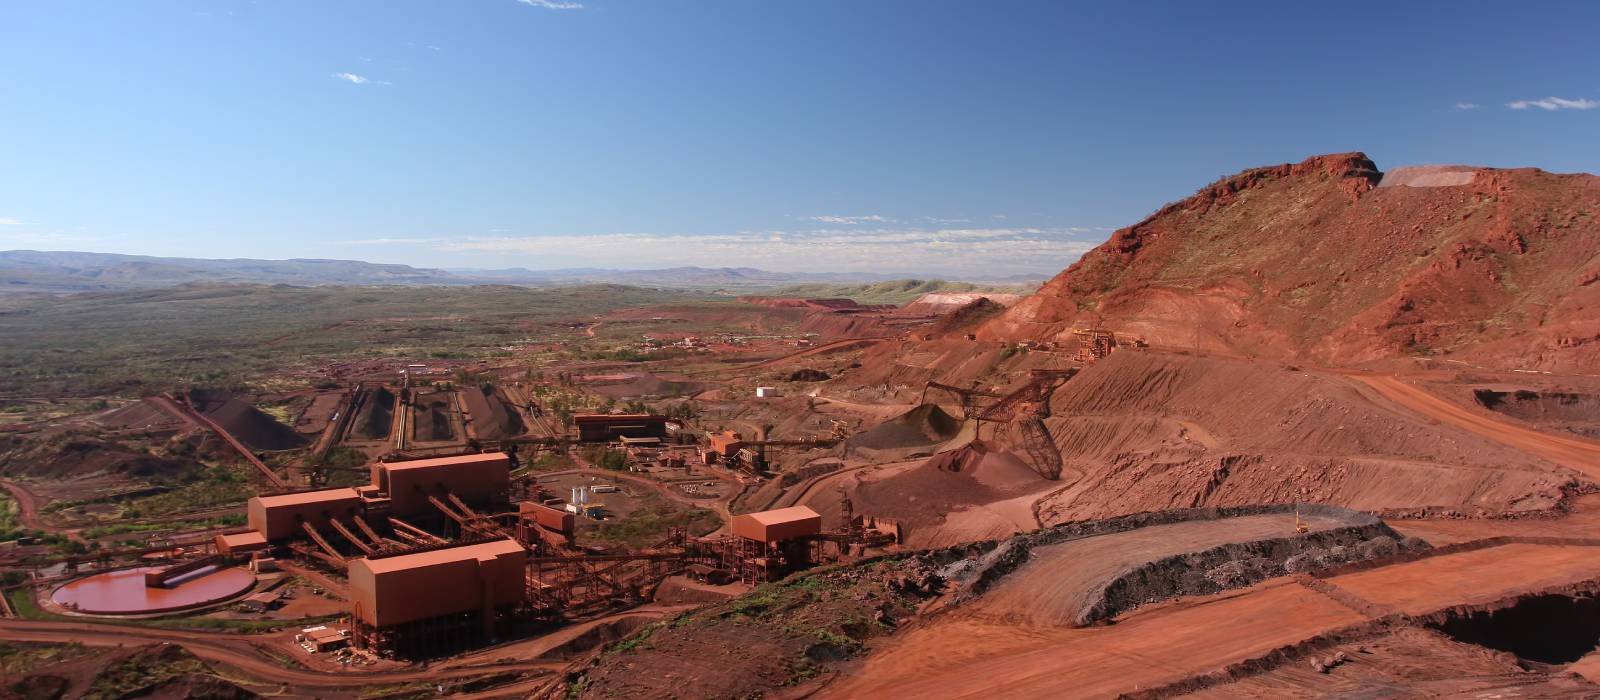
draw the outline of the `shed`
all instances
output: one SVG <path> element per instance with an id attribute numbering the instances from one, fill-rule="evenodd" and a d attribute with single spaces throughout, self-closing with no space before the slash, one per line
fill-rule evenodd
<path id="1" fill-rule="evenodd" d="M 821 534 L 821 515 L 805 505 L 785 508 L 735 516 L 730 523 L 733 534 L 746 539 L 767 543 L 771 543 Z"/>
<path id="2" fill-rule="evenodd" d="M 529 502 L 520 502 L 519 507 L 519 513 L 524 521 L 530 521 L 542 527 L 561 533 L 570 537 L 574 531 L 575 525 L 575 518 L 573 514 L 560 509 L 541 504 Z"/>
<path id="3" fill-rule="evenodd" d="M 260 592 L 252 595 L 243 600 L 240 605 L 244 610 L 252 612 L 265 612 L 278 604 L 279 598 L 277 594 L 270 592 Z"/>
<path id="4" fill-rule="evenodd" d="M 215 548 L 218 553 L 227 556 L 263 550 L 268 548 L 268 542 L 264 534 L 258 531 L 252 530 L 244 532 L 229 534 L 219 534 L 214 537 Z"/>
<path id="5" fill-rule="evenodd" d="M 580 442 L 604 442 L 622 437 L 639 438 L 645 437 L 666 438 L 666 420 L 665 416 L 642 414 L 587 414 L 574 416 L 573 421 L 578 429 Z"/>
<path id="6" fill-rule="evenodd" d="M 335 650 L 347 646 L 349 638 L 345 630 L 321 626 L 303 629 L 300 636 L 303 640 L 302 644 L 308 651 L 315 653 Z"/>

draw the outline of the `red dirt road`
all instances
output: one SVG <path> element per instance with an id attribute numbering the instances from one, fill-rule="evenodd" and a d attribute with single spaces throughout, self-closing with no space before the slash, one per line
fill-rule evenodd
<path id="1" fill-rule="evenodd" d="M 787 355 L 733 368 L 740 370 L 746 370 L 766 367 L 808 357 L 835 352 L 840 352 L 862 348 L 882 342 L 889 339 L 884 337 L 873 337 L 838 340 Z"/>
<path id="2" fill-rule="evenodd" d="M 1296 516 L 1285 512 L 1206 521 L 1184 522 L 1146 527 L 1033 548 L 1028 562 L 1004 578 L 969 607 L 979 613 L 986 612 L 1016 622 L 1068 627 L 1078 625 L 1091 604 L 1103 597 L 1106 587 L 1119 577 L 1146 563 L 1187 552 L 1199 551 L 1229 543 L 1289 536 L 1296 527 Z M 1330 516 L 1312 515 L 1303 519 L 1315 532 L 1350 525 L 1348 521 Z"/>
<path id="3" fill-rule="evenodd" d="M 912 630 L 894 646 L 870 658 L 860 672 L 839 679 L 819 693 L 817 698 L 1054 698 L 1105 697 L 1177 681 L 1197 671 L 1215 668 L 1363 620 L 1362 615 L 1298 584 L 1282 579 L 1253 588 L 1136 614 L 1108 627 L 1054 628 L 1005 624 L 971 617 Z"/>
<path id="4" fill-rule="evenodd" d="M 20 485 L 7 481 L 0 481 L 0 485 L 10 494 L 12 500 L 17 504 L 19 521 L 26 527 L 32 529 L 45 529 L 38 517 L 38 506 L 35 496 L 30 492 Z"/>
<path id="5" fill-rule="evenodd" d="M 1017 601 L 1022 610 L 1003 611 L 956 608 L 894 637 L 860 666 L 824 687 L 815 698 L 981 698 L 1004 697 L 1099 698 L 1161 687 L 1267 654 L 1322 634 L 1365 624 L 1395 608 L 1422 615 L 1460 604 L 1487 603 L 1520 593 L 1550 590 L 1595 579 L 1600 573 L 1595 547 L 1577 544 L 1531 544 L 1511 543 L 1473 551 L 1448 553 L 1321 580 L 1323 589 L 1292 578 L 1273 579 L 1248 588 L 1149 607 L 1121 617 L 1113 625 L 1075 628 L 1016 622 L 1014 613 L 1024 613 L 1031 603 Z"/>
<path id="6" fill-rule="evenodd" d="M 1400 610 L 1408 614 L 1422 614 L 1454 605 L 1488 603 L 1524 590 L 1552 588 L 1577 580 L 1589 580 L 1600 576 L 1600 558 L 1595 557 L 1592 548 L 1527 544 L 1508 544 L 1503 546 L 1432 557 L 1405 564 L 1340 575 L 1325 579 L 1327 583 L 1370 602 Z M 1518 571 L 1505 571 L 1513 565 Z"/>
<path id="7" fill-rule="evenodd" d="M 389 671 L 371 672 L 345 671 L 334 673 L 288 667 L 261 654 L 249 638 L 237 635 L 196 631 L 182 631 L 141 628 L 136 629 L 91 623 L 30 621 L 6 619 L 0 621 L 0 637 L 13 642 L 79 643 L 89 646 L 117 646 L 168 643 L 179 644 L 201 658 L 231 666 L 262 680 L 288 683 L 300 686 L 334 688 L 483 675 L 506 671 L 535 671 L 558 672 L 568 665 L 564 662 L 543 662 L 500 663 L 453 667 L 440 666 L 420 671 Z M 264 641 L 277 638 L 254 637 Z"/>
<path id="8" fill-rule="evenodd" d="M 1352 375 L 1356 379 L 1370 387 L 1386 399 L 1412 411 L 1472 432 L 1487 438 L 1572 468 L 1594 478 L 1600 478 L 1600 443 L 1545 433 L 1477 413 L 1432 394 L 1421 388 L 1392 376 L 1374 375 Z"/>

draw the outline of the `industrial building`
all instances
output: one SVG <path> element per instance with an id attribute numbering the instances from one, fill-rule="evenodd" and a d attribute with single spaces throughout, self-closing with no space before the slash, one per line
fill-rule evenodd
<path id="1" fill-rule="evenodd" d="M 739 433 L 731 430 L 711 435 L 709 439 L 710 443 L 709 453 L 715 455 L 718 460 L 732 459 L 745 444 L 744 437 Z"/>
<path id="2" fill-rule="evenodd" d="M 759 473 L 766 468 L 766 460 L 762 445 L 759 441 L 754 442 L 746 441 L 740 433 L 732 431 L 724 431 L 709 436 L 710 446 L 701 453 L 702 461 L 707 464 L 720 463 L 730 468 L 740 468 Z"/>
<path id="3" fill-rule="evenodd" d="M 667 436 L 666 426 L 667 420 L 664 416 L 638 414 L 602 415 L 582 415 L 574 416 L 573 420 L 579 431 L 579 440 L 583 442 L 604 442 L 616 440 L 623 437 L 634 438 L 655 438 L 664 440 Z"/>
<path id="4" fill-rule="evenodd" d="M 270 545 L 267 539 L 261 532 L 254 530 L 231 534 L 219 534 L 214 537 L 214 545 L 218 554 L 225 556 L 248 553 L 267 549 Z"/>
<path id="5" fill-rule="evenodd" d="M 734 516 L 730 523 L 732 550 L 727 557 L 727 562 L 739 578 L 748 583 L 768 582 L 809 565 L 815 558 L 813 551 L 822 532 L 821 515 L 805 505 Z"/>
<path id="6" fill-rule="evenodd" d="M 510 487 L 510 459 L 505 453 L 490 452 L 486 453 L 398 462 L 379 462 L 371 465 L 372 487 L 369 498 L 383 493 L 387 496 L 392 514 L 406 516 L 435 510 L 428 497 L 450 493 L 471 504 L 499 504 L 507 499 Z"/>
<path id="7" fill-rule="evenodd" d="M 247 504 L 247 520 L 249 527 L 259 533 L 268 541 L 276 542 L 303 535 L 305 524 L 315 528 L 325 528 L 333 518 L 349 519 L 363 512 L 363 500 L 356 490 L 351 488 L 336 488 L 313 491 L 252 497 Z"/>
<path id="8" fill-rule="evenodd" d="M 527 552 L 523 545 L 510 538 L 471 543 L 449 545 L 388 555 L 375 555 L 351 561 L 349 570 L 353 642 L 357 647 L 385 649 L 406 656 L 427 655 L 489 641 L 506 632 L 516 608 L 527 601 L 526 582 Z"/>
<path id="9" fill-rule="evenodd" d="M 525 501 L 518 504 L 517 538 L 522 542 L 544 549 L 558 549 L 572 543 L 575 535 L 576 515 L 557 506 Z"/>

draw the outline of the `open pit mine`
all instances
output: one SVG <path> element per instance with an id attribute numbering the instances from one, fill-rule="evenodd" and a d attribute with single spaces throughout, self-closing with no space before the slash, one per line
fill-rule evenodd
<path id="1" fill-rule="evenodd" d="M 465 352 L 298 361 L 226 390 L 197 377 L 161 391 L 14 402 L 36 420 L 3 424 L 0 479 L 18 527 L 1 550 L 0 637 L 31 650 L 0 696 L 73 697 L 114 673 L 147 673 L 146 691 L 332 698 L 941 698 L 1598 697 L 1600 690 L 1600 177 L 1462 166 L 1381 169 L 1363 154 L 1346 152 L 1232 174 L 1122 230 L 1037 290 L 932 292 L 901 304 L 780 296 L 690 298 L 495 320 L 521 337 Z M 416 308 L 317 332 L 434 333 L 472 318 Z M 297 342 L 283 331 L 259 346 Z"/>

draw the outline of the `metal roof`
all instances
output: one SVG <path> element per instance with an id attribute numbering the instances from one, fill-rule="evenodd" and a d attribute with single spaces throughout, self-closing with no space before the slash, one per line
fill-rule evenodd
<path id="1" fill-rule="evenodd" d="M 335 488 L 321 490 L 262 496 L 257 497 L 263 505 L 270 508 L 306 504 L 320 503 L 343 500 L 359 499 L 359 494 L 352 488 Z"/>
<path id="2" fill-rule="evenodd" d="M 396 462 L 383 462 L 382 467 L 387 470 L 393 471 L 467 464 L 475 464 L 496 461 L 503 461 L 508 459 L 507 454 L 502 452 L 487 452 L 482 453 Z"/>
<path id="3" fill-rule="evenodd" d="M 489 542 L 433 550 L 409 554 L 401 554 L 375 559 L 364 559 L 366 568 L 377 574 L 467 560 L 492 558 L 524 551 L 524 547 L 513 539 L 508 538 Z"/>
<path id="4" fill-rule="evenodd" d="M 231 534 L 226 534 L 218 535 L 219 539 L 228 546 L 232 548 L 236 548 L 250 546 L 265 546 L 268 542 L 264 534 L 253 530 L 244 532 Z"/>
<path id="5" fill-rule="evenodd" d="M 742 517 L 748 517 L 763 525 L 769 526 L 794 522 L 798 522 L 820 517 L 818 513 L 808 506 L 800 505 L 785 508 L 746 514 Z"/>

